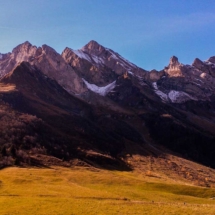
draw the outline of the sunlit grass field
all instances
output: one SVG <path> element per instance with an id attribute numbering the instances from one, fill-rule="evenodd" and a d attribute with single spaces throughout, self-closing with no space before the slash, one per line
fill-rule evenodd
<path id="1" fill-rule="evenodd" d="M 0 215 L 29 215 L 33 214 L 37 215 L 73 215 L 84 214 L 88 215 L 109 214 L 133 214 L 150 214 L 157 215 L 170 214 L 215 215 L 215 189 L 198 187 L 187 185 L 182 183 L 148 177 L 136 172 L 123 172 L 81 168 L 64 168 L 60 167 L 44 168 L 17 168 L 13 167 L 4 169 L 0 171 Z"/>

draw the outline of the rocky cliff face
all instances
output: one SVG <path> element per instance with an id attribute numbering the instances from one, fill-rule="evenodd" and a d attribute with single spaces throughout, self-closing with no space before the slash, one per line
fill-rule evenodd
<path id="1" fill-rule="evenodd" d="M 81 95 L 90 90 L 104 96 L 108 95 L 111 91 L 117 93 L 114 89 L 117 84 L 120 77 L 129 78 L 133 86 L 142 92 L 151 89 L 151 96 L 157 96 L 162 102 L 169 103 L 183 103 L 187 101 L 210 101 L 214 95 L 215 87 L 215 57 L 212 57 L 206 61 L 202 61 L 199 59 L 195 59 L 192 65 L 184 65 L 178 61 L 178 58 L 174 56 L 170 59 L 169 65 L 159 72 L 155 70 L 148 72 L 136 66 L 112 50 L 104 47 L 95 41 L 91 41 L 80 50 L 73 50 L 66 47 L 60 56 L 54 49 L 46 45 L 39 47 L 34 46 L 27 42 L 20 45 L 13 49 L 12 53 L 0 54 L 0 78 L 14 69 L 21 62 L 26 61 L 40 69 L 44 74 L 56 81 L 71 94 L 77 94 Z"/>
<path id="2" fill-rule="evenodd" d="M 62 56 L 67 63 L 73 67 L 77 74 L 82 77 L 87 88 L 95 92 L 99 92 L 100 91 L 99 87 L 109 87 L 107 86 L 114 83 L 118 84 L 118 79 L 123 76 L 131 79 L 133 86 L 138 88 L 141 92 L 147 88 L 151 87 L 153 92 L 160 98 L 162 102 L 171 103 L 183 103 L 192 100 L 194 101 L 199 100 L 209 101 L 214 93 L 214 79 L 215 67 L 213 62 L 215 61 L 213 57 L 207 61 L 203 62 L 198 59 L 196 59 L 192 65 L 184 65 L 178 61 L 178 58 L 174 56 L 170 59 L 169 65 L 159 72 L 155 70 L 148 72 L 129 62 L 117 53 L 110 49 L 106 48 L 94 41 L 91 41 L 80 50 L 74 50 L 67 48 L 63 51 Z M 115 94 L 118 92 L 112 88 Z M 106 96 L 109 93 L 105 93 Z"/>
<path id="3" fill-rule="evenodd" d="M 68 64 L 72 66 L 76 71 L 82 75 L 85 80 L 92 84 L 95 84 L 99 86 L 103 86 L 109 84 L 115 80 L 121 75 L 131 72 L 136 74 L 142 76 L 146 75 L 146 71 L 129 62 L 129 61 L 125 59 L 117 53 L 110 49 L 104 47 L 94 41 L 90 41 L 89 43 L 82 48 L 78 50 L 74 50 L 67 48 L 63 51 L 62 56 Z"/>
<path id="4" fill-rule="evenodd" d="M 174 56 L 172 57 L 171 57 L 169 65 L 164 69 L 165 73 L 169 75 L 169 77 L 183 77 L 183 64 L 179 63 L 178 58 Z"/>
<path id="5" fill-rule="evenodd" d="M 178 62 L 178 60 L 176 57 L 172 57 L 170 60 L 169 66 L 164 69 L 164 76 L 157 81 L 152 84 L 156 93 L 164 102 L 181 103 L 190 100 L 195 100 L 210 101 L 212 96 L 214 95 L 215 90 L 214 83 L 215 85 L 214 72 L 214 64 L 209 60 L 204 62 L 198 59 L 195 59 L 192 65 L 184 65 Z"/>
<path id="6" fill-rule="evenodd" d="M 7 54 L 0 59 L 0 76 L 2 77 L 7 74 L 23 61 L 29 62 L 31 65 L 35 65 L 39 69 L 46 75 L 51 78 L 55 80 L 70 93 L 81 93 L 86 91 L 82 80 L 75 72 L 63 59 L 54 49 L 46 45 L 44 45 L 41 47 L 32 46 L 29 42 L 26 42 L 13 49 L 12 53 Z"/>
<path id="7" fill-rule="evenodd" d="M 113 70 L 101 62 L 96 56 L 92 56 L 88 54 L 81 50 L 73 50 L 69 48 L 67 48 L 63 51 L 62 56 L 64 59 L 76 72 L 78 74 L 87 81 L 91 83 L 93 83 L 99 86 L 103 86 L 112 82 L 117 78 L 117 76 Z"/>

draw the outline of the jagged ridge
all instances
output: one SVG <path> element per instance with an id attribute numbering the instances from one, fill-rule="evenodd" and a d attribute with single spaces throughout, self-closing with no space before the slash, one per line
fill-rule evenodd
<path id="1" fill-rule="evenodd" d="M 61 136 L 63 134 L 68 138 L 66 142 L 75 143 L 74 146 L 80 152 L 85 152 L 81 156 L 84 160 L 91 149 L 101 157 L 107 153 L 110 158 L 120 163 L 120 159 L 127 153 L 140 153 L 159 156 L 164 150 L 160 149 L 161 145 L 191 159 L 214 167 L 215 161 L 213 156 L 214 146 L 215 111 L 214 106 L 215 102 L 214 89 L 214 56 L 207 61 L 195 60 L 191 66 L 181 64 L 174 55 L 171 59 L 169 65 L 159 72 L 155 70 L 148 72 L 131 63 L 112 50 L 99 45 L 96 41 L 92 41 L 79 50 L 73 50 L 67 47 L 60 56 L 54 49 L 46 45 L 38 48 L 27 42 L 16 47 L 12 52 L 5 55 L 0 59 L 2 78 L 1 83 L 4 84 L 4 89 L 11 84 L 15 85 L 10 92 L 1 91 L 2 106 L 6 101 L 14 110 L 31 114 L 35 114 L 39 117 Z M 66 153 L 64 149 L 60 156 Z M 85 101 L 80 101 L 78 97 Z M 20 63 L 25 61 L 29 63 Z"/>

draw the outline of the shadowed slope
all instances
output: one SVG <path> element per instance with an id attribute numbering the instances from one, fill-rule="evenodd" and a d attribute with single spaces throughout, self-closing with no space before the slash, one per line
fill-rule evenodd
<path id="1" fill-rule="evenodd" d="M 118 154 L 124 152 L 126 140 L 123 131 L 130 134 L 127 138 L 138 144 L 142 142 L 141 136 L 129 125 L 120 121 L 116 122 L 113 120 L 106 118 L 106 123 L 111 122 L 115 124 L 116 130 L 107 128 L 103 124 L 102 116 L 97 115 L 97 109 L 93 109 L 86 103 L 72 96 L 54 81 L 48 78 L 35 67 L 30 65 L 29 63 L 23 62 L 13 71 L 1 79 L 1 88 L 8 86 L 14 86 L 14 89 L 1 93 L 1 103 L 4 107 L 5 103 L 11 107 L 9 108 L 14 114 L 7 113 L 5 108 L 3 115 L 7 114 L 7 116 L 19 121 L 20 117 L 30 114 L 29 119 L 35 114 L 35 118 L 42 125 L 35 125 L 35 129 L 30 129 L 31 136 L 34 140 L 35 145 L 39 144 L 40 148 L 44 148 L 43 152 L 48 155 L 53 155 L 59 158 L 63 158 L 67 160 L 77 157 L 94 165 L 100 165 L 113 168 L 125 168 L 123 162 L 116 158 Z M 11 140 L 9 145 L 4 145 L 6 141 L 1 145 L 2 151 L 5 146 L 5 155 L 11 155 L 11 146 L 16 151 L 23 149 L 22 144 L 26 134 L 23 127 L 23 132 L 15 142 Z M 32 147 L 31 142 L 25 145 L 30 151 Z M 31 126 L 31 123 L 26 123 L 26 126 Z M 21 120 L 21 124 L 26 122 Z M 6 125 L 3 130 L 8 128 Z M 38 138 L 42 140 L 40 142 Z"/>

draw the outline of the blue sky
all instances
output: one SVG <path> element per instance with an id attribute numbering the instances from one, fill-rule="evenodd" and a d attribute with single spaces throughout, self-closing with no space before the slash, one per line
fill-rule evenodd
<path id="1" fill-rule="evenodd" d="M 8 0 L 6 1 L 0 1 L 0 53 L 10 52 L 17 45 L 27 40 L 36 46 L 40 46 L 46 44 L 52 47 L 57 51 L 61 53 L 66 46 L 75 49 L 80 48 L 93 39 L 105 46 L 114 50 L 132 62 L 145 69 L 149 70 L 154 69 L 161 70 L 168 64 L 169 58 L 173 55 L 177 56 L 182 63 L 187 64 L 191 64 L 196 57 L 205 60 L 215 55 L 215 0 L 182 0 L 178 1 L 168 0 L 108 0 L 36 0 Z"/>

